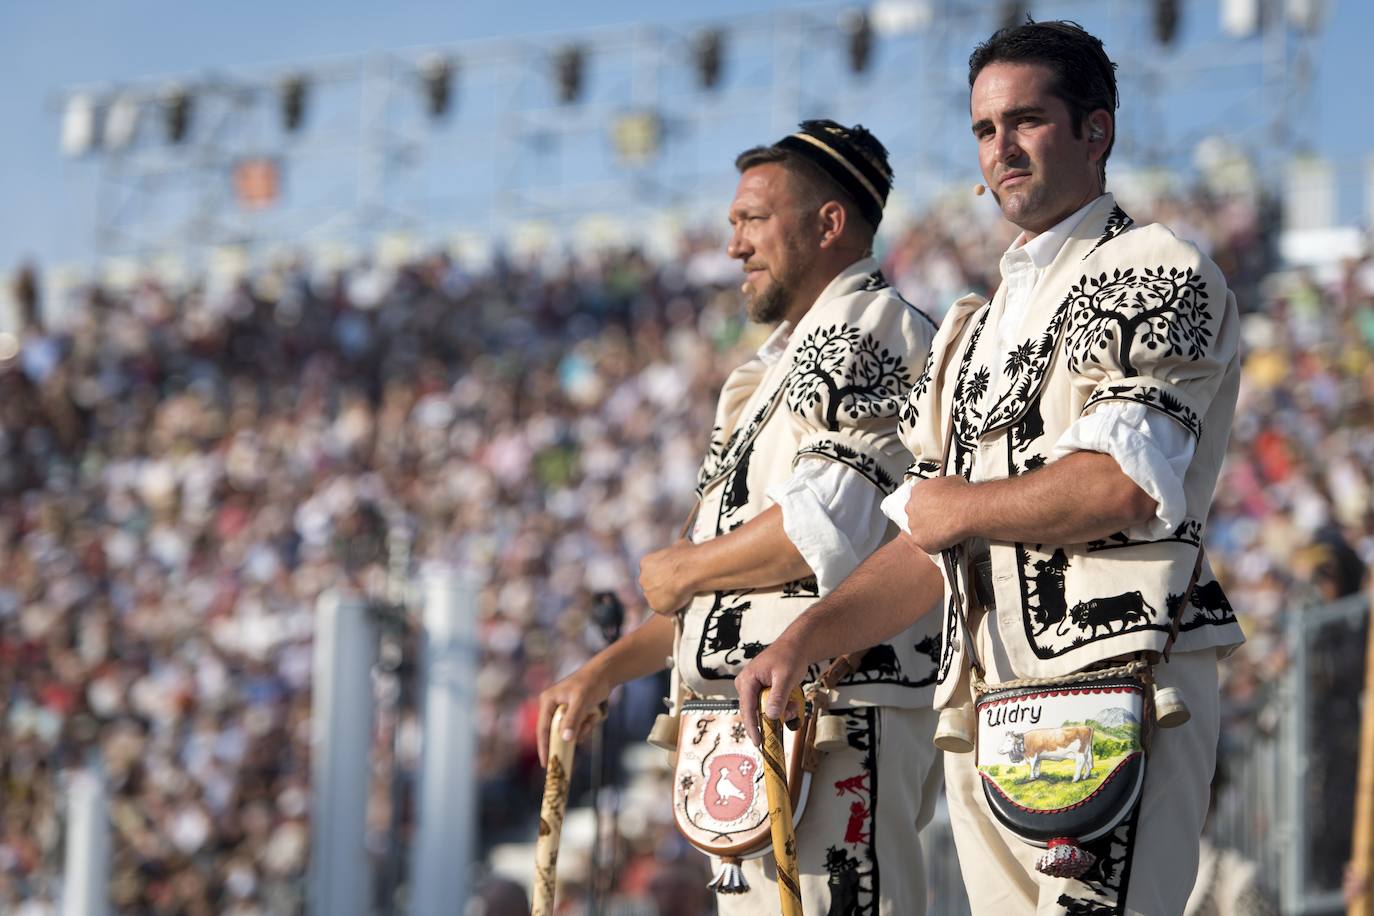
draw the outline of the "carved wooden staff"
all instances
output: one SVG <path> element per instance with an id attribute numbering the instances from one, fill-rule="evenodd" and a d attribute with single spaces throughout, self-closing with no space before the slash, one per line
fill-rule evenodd
<path id="1" fill-rule="evenodd" d="M 532 916 L 551 916 L 554 912 L 556 881 L 556 868 L 562 827 L 568 799 L 569 783 L 572 770 L 575 741 L 564 741 L 562 737 L 562 723 L 565 707 L 559 706 L 554 712 L 550 726 L 546 779 L 540 814 L 539 832 L 537 841 Z"/>
<path id="2" fill-rule="evenodd" d="M 796 842 L 783 746 L 781 721 L 760 714 L 763 736 L 762 754 L 765 766 L 764 780 L 768 799 L 773 851 L 780 897 L 782 916 L 803 916 L 800 892 Z M 766 705 L 770 690 L 765 687 L 760 698 L 761 705 Z M 799 689 L 795 694 L 800 710 L 802 701 Z"/>

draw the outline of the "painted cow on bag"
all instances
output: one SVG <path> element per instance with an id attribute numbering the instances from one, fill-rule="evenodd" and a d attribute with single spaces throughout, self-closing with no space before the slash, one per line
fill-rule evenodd
<path id="1" fill-rule="evenodd" d="M 1089 726 L 1067 726 L 1058 728 L 1035 729 L 1024 732 L 1007 732 L 998 753 L 1008 758 L 1013 764 L 1028 761 L 1031 779 L 1040 778 L 1040 760 L 1072 760 L 1075 764 L 1075 773 L 1072 781 L 1077 782 L 1090 776 L 1094 764 L 1092 748 L 1093 744 L 1093 729 Z"/>

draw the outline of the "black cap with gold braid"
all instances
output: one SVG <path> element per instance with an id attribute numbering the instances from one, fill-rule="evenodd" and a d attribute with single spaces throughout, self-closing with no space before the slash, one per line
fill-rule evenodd
<path id="1" fill-rule="evenodd" d="M 828 119 L 803 121 L 796 132 L 777 142 L 775 146 L 799 154 L 819 167 L 842 187 L 856 202 L 863 216 L 876 228 L 880 223 L 893 178 L 886 149 L 873 135 L 860 125 L 848 128 Z"/>

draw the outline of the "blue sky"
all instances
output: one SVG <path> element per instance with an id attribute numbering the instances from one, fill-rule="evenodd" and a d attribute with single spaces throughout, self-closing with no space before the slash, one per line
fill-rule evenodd
<path id="1" fill-rule="evenodd" d="M 46 264 L 89 257 L 93 206 L 90 181 L 79 180 L 79 166 L 63 159 L 57 148 L 59 118 L 54 102 L 63 87 L 266 64 L 498 36 L 555 33 L 615 24 L 717 21 L 727 26 L 734 15 L 785 8 L 784 4 L 762 0 L 696 0 L 692 3 L 663 4 L 634 0 L 571 3 L 518 0 L 479 3 L 418 0 L 383 5 L 359 0 L 333 0 L 329 4 L 238 0 L 232 3 L 191 3 L 166 0 L 56 0 L 40 3 L 13 0 L 0 6 L 0 55 L 7 78 L 0 80 L 0 124 L 4 125 L 0 150 L 0 274 L 31 256 Z M 1327 23 L 1317 55 L 1315 102 L 1298 123 L 1310 148 L 1332 157 L 1347 175 L 1354 175 L 1374 148 L 1374 131 L 1358 66 L 1368 54 L 1363 45 L 1374 32 L 1374 4 L 1364 0 L 1327 0 Z M 1182 0 L 1185 34 L 1214 31 L 1219 0 Z M 1077 17 L 1089 26 L 1104 4 L 1087 0 L 1031 3 L 1033 14 Z M 1205 124 L 1212 113 L 1182 101 L 1161 115 Z"/>

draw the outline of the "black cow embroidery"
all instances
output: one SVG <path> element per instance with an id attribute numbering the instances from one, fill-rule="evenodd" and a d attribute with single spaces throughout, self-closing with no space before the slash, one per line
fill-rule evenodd
<path id="1" fill-rule="evenodd" d="M 1193 630 L 1206 625 L 1222 625 L 1230 623 L 1235 620 L 1234 611 L 1219 582 L 1214 580 L 1196 586 L 1189 603 L 1197 611 L 1190 617 L 1185 617 L 1180 627 L 1181 631 Z M 1171 620 L 1179 611 L 1182 595 L 1171 593 L 1168 597 L 1168 606 Z"/>
<path id="2" fill-rule="evenodd" d="M 1231 614 L 1232 608 L 1219 582 L 1215 579 L 1209 582 L 1195 586 L 1190 603 L 1207 615 L 1226 616 Z"/>
<path id="3" fill-rule="evenodd" d="M 930 659 L 933 664 L 938 664 L 940 647 L 938 638 L 934 635 L 929 635 L 920 640 L 914 647 L 917 654 L 922 655 Z"/>
<path id="4" fill-rule="evenodd" d="M 864 683 L 886 678 L 896 679 L 901 677 L 901 666 L 894 649 L 891 645 L 883 644 L 871 648 L 866 652 L 855 671 L 846 679 L 844 683 Z"/>
<path id="5" fill-rule="evenodd" d="M 1098 628 L 1104 628 L 1110 636 L 1114 624 L 1120 623 L 1122 628 L 1118 632 L 1125 632 L 1135 622 L 1146 623 L 1157 613 L 1145 600 L 1140 591 L 1132 591 L 1118 595 L 1100 598 L 1092 598 L 1074 605 L 1068 612 L 1067 618 L 1056 631 L 1061 637 L 1067 633 L 1066 628 L 1070 623 L 1079 629 L 1089 631 L 1086 639 L 1096 639 Z"/>
<path id="6" fill-rule="evenodd" d="M 1048 559 L 1035 561 L 1033 565 L 1035 572 L 1031 586 L 1030 595 L 1036 602 L 1030 607 L 1037 629 L 1035 635 L 1041 635 L 1051 627 L 1059 625 L 1064 621 L 1067 608 L 1065 594 L 1065 574 L 1070 564 L 1063 548 L 1058 548 Z"/>

